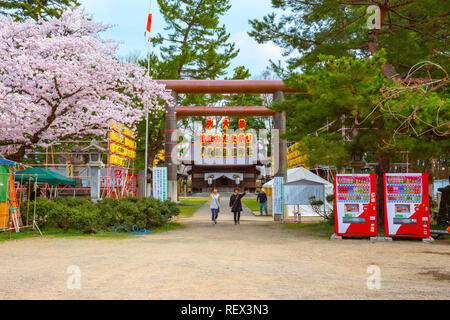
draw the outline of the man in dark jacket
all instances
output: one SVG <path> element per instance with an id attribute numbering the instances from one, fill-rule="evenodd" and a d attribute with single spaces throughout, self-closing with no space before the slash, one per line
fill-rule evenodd
<path id="1" fill-rule="evenodd" d="M 267 217 L 268 213 L 267 204 L 267 196 L 265 193 L 264 189 L 260 189 L 262 190 L 258 193 L 257 199 L 257 203 L 259 200 L 260 206 L 260 215 L 263 215 L 263 207 L 264 209 Z"/>
<path id="2" fill-rule="evenodd" d="M 240 194 L 239 193 L 239 188 L 235 188 L 234 193 L 230 198 L 230 202 L 229 204 L 230 208 L 234 215 L 234 220 L 235 224 L 240 224 L 240 215 L 242 211 L 242 204 L 241 200 L 248 192 L 248 190 L 244 191 L 244 193 Z"/>

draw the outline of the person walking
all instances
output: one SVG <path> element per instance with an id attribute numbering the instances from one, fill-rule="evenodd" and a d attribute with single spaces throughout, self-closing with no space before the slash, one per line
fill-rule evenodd
<path id="1" fill-rule="evenodd" d="M 230 197 L 230 202 L 229 204 L 230 208 L 234 215 L 234 219 L 235 225 L 240 223 L 240 215 L 242 211 L 242 204 L 241 199 L 248 193 L 248 189 L 243 192 L 245 193 L 239 194 L 239 188 L 235 188 L 234 190 L 234 194 Z"/>
<path id="2" fill-rule="evenodd" d="M 212 223 L 213 225 L 217 224 L 217 220 L 220 209 L 220 194 L 219 194 L 217 189 L 214 189 L 210 196 L 209 203 L 209 208 L 211 209 L 212 217 Z"/>
<path id="3" fill-rule="evenodd" d="M 266 195 L 264 189 L 261 189 L 257 196 L 257 203 L 259 200 L 260 206 L 260 214 L 262 217 L 263 213 L 263 208 L 265 211 L 266 216 L 268 216 L 267 199 L 267 193 Z"/>

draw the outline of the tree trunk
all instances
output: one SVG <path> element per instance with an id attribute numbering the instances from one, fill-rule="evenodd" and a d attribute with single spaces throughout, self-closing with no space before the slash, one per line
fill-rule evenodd
<path id="1" fill-rule="evenodd" d="M 23 160 L 25 156 L 26 152 L 26 148 L 25 146 L 21 146 L 18 150 L 18 151 L 12 154 L 6 156 L 6 159 L 16 162 L 21 163 Z"/>
<path id="2" fill-rule="evenodd" d="M 380 230 L 380 227 L 384 228 L 384 205 L 385 201 L 384 196 L 384 173 L 389 173 L 391 164 L 391 156 L 388 154 L 379 153 L 379 157 L 378 166 L 376 167 L 377 181 L 377 205 L 378 211 L 377 209 L 378 226 Z"/>

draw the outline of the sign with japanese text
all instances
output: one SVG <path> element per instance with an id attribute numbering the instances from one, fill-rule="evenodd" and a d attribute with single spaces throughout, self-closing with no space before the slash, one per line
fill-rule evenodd
<path id="1" fill-rule="evenodd" d="M 168 175 L 167 177 L 168 170 L 167 172 L 167 167 L 156 167 L 154 168 L 153 169 L 153 198 L 158 199 L 162 201 L 166 201 L 167 199 L 167 194 L 168 190 L 167 185 Z"/>
<path id="2" fill-rule="evenodd" d="M 283 177 L 276 177 L 274 178 L 273 191 L 273 214 L 284 214 L 283 205 Z"/>

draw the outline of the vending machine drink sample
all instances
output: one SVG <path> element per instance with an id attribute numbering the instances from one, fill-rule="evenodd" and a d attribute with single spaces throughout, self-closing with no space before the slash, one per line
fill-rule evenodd
<path id="1" fill-rule="evenodd" d="M 426 238 L 430 236 L 430 222 L 428 192 L 428 174 L 385 174 L 384 179 L 385 205 L 385 230 L 386 236 L 393 237 L 415 237 Z"/>
<path id="2" fill-rule="evenodd" d="M 375 174 L 338 174 L 335 178 L 335 235 L 377 236 L 377 215 L 376 192 L 376 178 Z"/>

